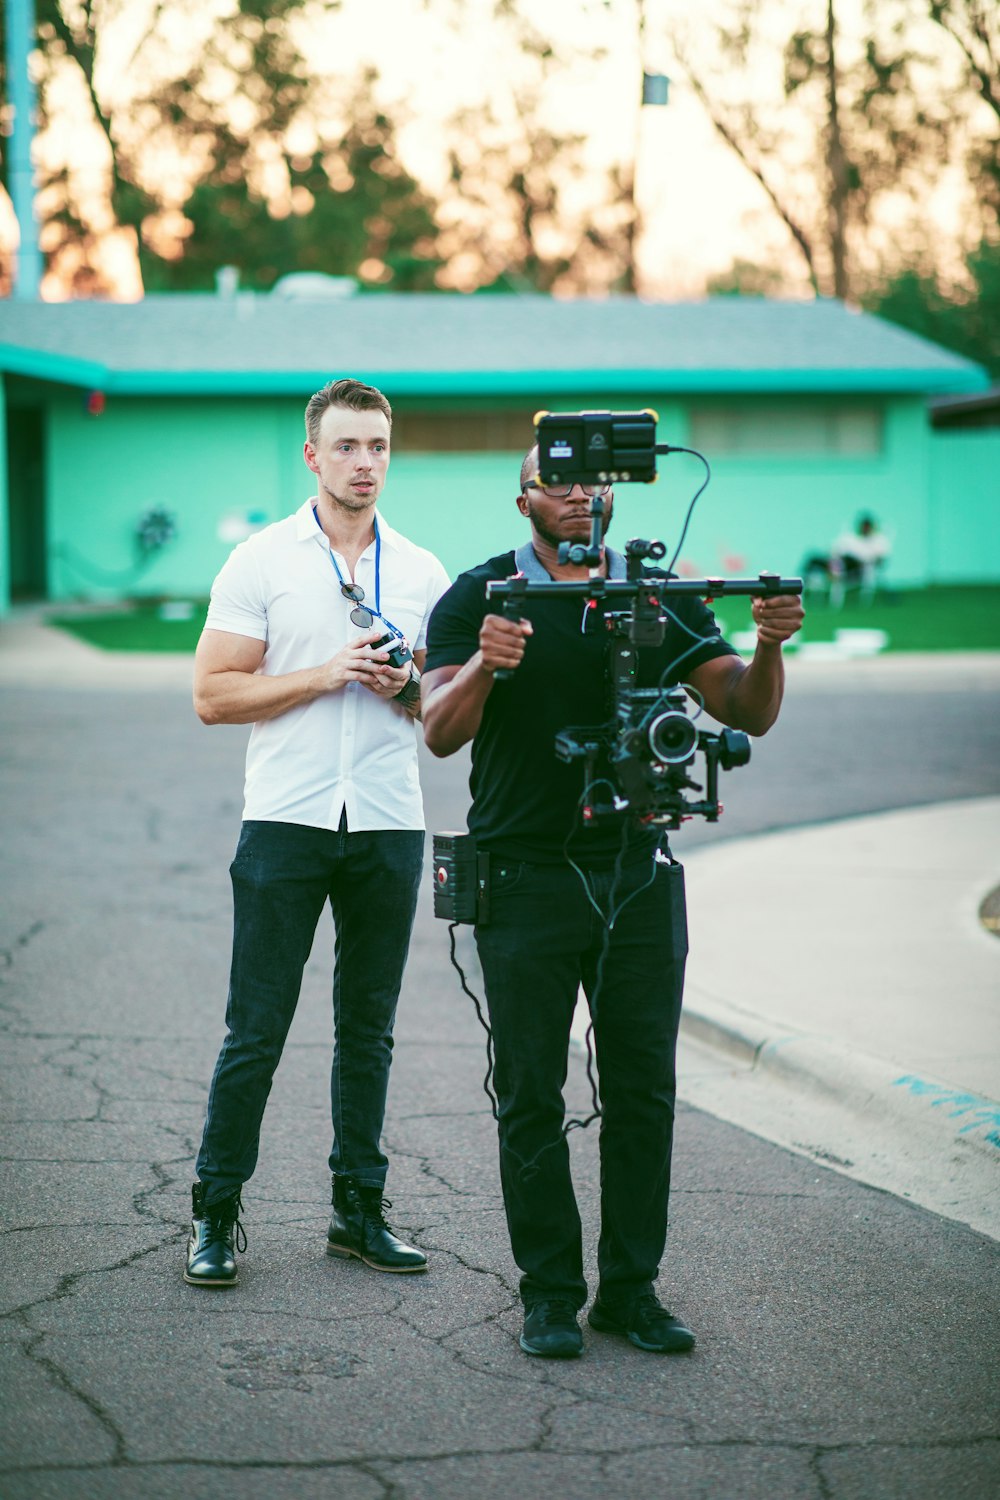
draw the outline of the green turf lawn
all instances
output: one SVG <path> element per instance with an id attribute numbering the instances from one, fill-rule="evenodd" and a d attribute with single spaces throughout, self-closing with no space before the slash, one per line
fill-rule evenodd
<path id="1" fill-rule="evenodd" d="M 994 586 L 941 586 L 912 591 L 884 592 L 868 605 L 850 597 L 838 611 L 816 595 L 806 597 L 807 616 L 801 639 L 811 642 L 833 641 L 837 629 L 868 628 L 887 631 L 890 651 L 956 650 L 1000 650 L 1000 585 Z M 168 620 L 160 617 L 160 602 L 141 602 L 119 609 L 49 616 L 49 622 L 96 646 L 109 651 L 193 651 L 204 622 L 207 601 L 200 600 L 189 620 Z M 714 606 L 728 633 L 750 628 L 749 600 L 725 597 Z"/>
<path id="2" fill-rule="evenodd" d="M 48 617 L 47 623 L 65 630 L 92 645 L 108 651 L 141 652 L 193 652 L 204 624 L 208 600 L 191 601 L 194 609 L 189 619 L 174 620 L 160 617 L 162 601 L 142 601 L 112 609 L 103 609 L 85 613 L 55 614 Z"/>
<path id="3" fill-rule="evenodd" d="M 813 593 L 805 596 L 806 618 L 800 637 L 803 642 L 831 642 L 839 629 L 874 629 L 886 631 L 889 638 L 888 651 L 1000 650 L 1000 586 L 945 586 L 907 591 L 884 591 L 868 604 L 850 595 L 839 610 L 831 608 L 827 600 Z M 713 606 L 728 633 L 750 628 L 750 601 L 743 598 L 723 598 Z"/>

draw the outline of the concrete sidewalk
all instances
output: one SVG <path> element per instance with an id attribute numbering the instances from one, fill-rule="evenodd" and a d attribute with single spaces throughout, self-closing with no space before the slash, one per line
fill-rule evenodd
<path id="1" fill-rule="evenodd" d="M 686 857 L 691 948 L 683 1028 L 696 1049 L 684 1058 L 683 1087 L 689 1102 L 1000 1239 L 1000 939 L 979 922 L 979 905 L 1000 882 L 1000 798 L 980 798 L 719 844 Z M 697 1054 L 698 1045 L 728 1055 L 732 1065 L 723 1072 L 707 1068 Z"/>
<path id="2" fill-rule="evenodd" d="M 0 686 L 40 687 L 118 690 L 127 689 L 161 690 L 173 686 L 191 687 L 192 659 L 191 653 L 113 653 L 100 650 L 68 632 L 44 624 L 45 606 L 16 606 L 8 617 L 0 620 Z"/>

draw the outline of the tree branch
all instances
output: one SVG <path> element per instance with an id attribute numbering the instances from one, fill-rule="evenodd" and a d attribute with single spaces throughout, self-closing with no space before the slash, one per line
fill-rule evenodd
<path id="1" fill-rule="evenodd" d="M 48 18 L 68 55 L 78 66 L 83 76 L 96 121 L 105 137 L 110 153 L 112 181 L 112 202 L 118 219 L 117 202 L 126 183 L 119 171 L 117 150 L 112 136 L 111 119 L 102 106 L 95 87 L 94 77 L 96 41 L 92 21 L 92 0 L 84 6 L 85 25 L 83 41 L 79 39 L 67 22 L 58 3 L 53 5 Z"/>
<path id="2" fill-rule="evenodd" d="M 820 291 L 811 242 L 806 232 L 779 197 L 776 189 L 768 179 L 762 166 L 752 158 L 734 131 L 716 109 L 707 92 L 674 40 L 674 52 L 696 95 L 706 111 L 715 129 L 761 186 L 772 205 L 788 229 L 804 258 L 813 290 L 819 296 Z"/>
<path id="3" fill-rule="evenodd" d="M 991 66 L 984 65 L 976 56 L 968 40 L 955 25 L 946 5 L 939 0 L 930 0 L 929 17 L 947 33 L 963 52 L 972 73 L 978 82 L 983 99 L 1000 119 L 1000 93 L 997 89 L 997 69 L 992 54 L 991 40 L 982 21 L 973 19 L 973 32 L 983 44 L 989 56 Z"/>

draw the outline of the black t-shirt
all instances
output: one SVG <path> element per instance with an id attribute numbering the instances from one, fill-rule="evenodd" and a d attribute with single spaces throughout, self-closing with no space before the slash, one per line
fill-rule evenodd
<path id="1" fill-rule="evenodd" d="M 539 863 L 562 863 L 566 850 L 581 864 L 595 868 L 615 861 L 624 833 L 615 817 L 585 829 L 579 812 L 584 788 L 583 762 L 558 760 L 554 747 L 557 733 L 570 726 L 603 725 L 610 718 L 611 700 L 608 679 L 608 653 L 611 634 L 603 620 L 606 607 L 604 600 L 586 611 L 580 598 L 532 597 L 529 591 L 523 612 L 534 626 L 521 663 L 509 679 L 494 683 L 472 746 L 470 830 L 481 847 L 510 858 Z M 485 583 L 514 576 L 516 566 L 512 550 L 460 575 L 435 607 L 430 620 L 424 672 L 465 663 L 478 650 L 480 628 L 486 613 L 501 613 L 501 601 L 487 601 Z M 715 657 L 737 654 L 720 634 L 712 612 L 698 597 L 677 595 L 669 600 L 669 608 L 684 625 L 669 620 L 661 646 L 638 648 L 637 687 L 677 684 L 699 665 Z M 636 847 L 655 844 L 657 836 L 635 832 Z M 649 576 L 667 577 L 661 570 L 649 569 Z"/>

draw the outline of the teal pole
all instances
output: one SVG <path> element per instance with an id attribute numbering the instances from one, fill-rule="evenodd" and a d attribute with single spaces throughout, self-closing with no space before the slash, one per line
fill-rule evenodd
<path id="1" fill-rule="evenodd" d="M 34 204 L 35 195 L 31 156 L 36 110 L 35 88 L 29 72 L 29 60 L 35 37 L 34 0 L 7 0 L 6 53 L 6 73 L 8 84 L 8 100 L 13 116 L 13 129 L 10 144 L 8 184 L 12 203 L 19 227 L 20 240 L 15 262 L 13 295 L 17 300 L 37 301 L 43 267 L 38 242 L 38 229 Z"/>

